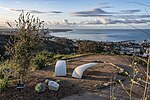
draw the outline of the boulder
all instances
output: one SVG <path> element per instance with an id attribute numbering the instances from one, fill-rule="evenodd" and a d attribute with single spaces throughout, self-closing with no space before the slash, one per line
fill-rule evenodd
<path id="1" fill-rule="evenodd" d="M 53 81 L 49 81 L 48 83 L 48 87 L 50 90 L 57 91 L 59 88 L 59 84 L 58 83 Z"/>

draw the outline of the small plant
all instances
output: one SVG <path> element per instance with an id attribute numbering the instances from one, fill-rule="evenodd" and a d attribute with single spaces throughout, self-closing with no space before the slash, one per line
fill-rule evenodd
<path id="1" fill-rule="evenodd" d="M 53 54 L 50 54 L 50 53 L 46 51 L 43 51 L 36 54 L 38 55 L 34 56 L 36 57 L 31 60 L 31 61 L 33 68 L 38 69 L 40 69 L 46 66 L 47 63 L 49 63 L 53 62 Z"/>
<path id="2" fill-rule="evenodd" d="M 0 79 L 5 78 L 9 78 L 12 74 L 13 69 L 10 67 L 8 66 L 10 65 L 4 63 L 0 65 Z"/>
<path id="3" fill-rule="evenodd" d="M 2 78 L 4 79 L 0 79 L 0 92 L 1 92 L 9 86 L 9 82 L 8 78 Z"/>
<path id="4" fill-rule="evenodd" d="M 36 91 L 39 93 L 44 92 L 46 89 L 46 85 L 43 83 L 38 83 L 35 88 L 35 92 Z"/>
<path id="5" fill-rule="evenodd" d="M 126 93 L 129 95 L 130 99 L 131 100 L 133 99 L 133 88 L 134 84 L 138 83 L 138 80 L 136 83 L 136 79 L 139 79 L 135 77 L 138 75 L 138 71 L 136 67 L 137 63 L 138 62 L 134 62 L 134 63 L 131 64 L 133 65 L 129 65 L 133 68 L 133 75 L 131 75 L 127 72 L 124 73 L 130 78 L 130 90 L 128 91 L 122 82 L 122 81 L 119 80 L 119 82 Z"/>
<path id="6" fill-rule="evenodd" d="M 8 61 L 3 62 L 0 66 L 0 92 L 1 92 L 9 86 L 9 77 L 12 76 L 13 68 L 12 70 L 10 63 L 9 65 Z"/>

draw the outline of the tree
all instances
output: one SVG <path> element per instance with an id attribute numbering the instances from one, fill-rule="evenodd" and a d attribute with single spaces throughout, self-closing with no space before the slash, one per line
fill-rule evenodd
<path id="1" fill-rule="evenodd" d="M 11 54 L 11 59 L 15 67 L 15 70 L 19 76 L 21 84 L 22 83 L 24 78 L 30 70 L 31 60 L 38 52 L 42 50 L 43 44 L 43 39 L 44 35 L 48 32 L 45 30 L 44 29 L 44 21 L 42 21 L 38 18 L 34 18 L 34 16 L 31 16 L 30 13 L 26 13 L 26 15 L 22 10 L 22 12 L 19 16 L 18 20 L 15 20 L 17 29 L 17 31 L 15 35 L 15 38 L 13 38 L 13 43 L 7 47 L 7 51 L 8 49 L 10 56 Z M 12 26 L 9 23 L 7 24 L 10 26 Z"/>

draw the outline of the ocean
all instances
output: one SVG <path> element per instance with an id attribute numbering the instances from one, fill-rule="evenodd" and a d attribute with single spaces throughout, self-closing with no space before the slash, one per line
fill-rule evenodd
<path id="1" fill-rule="evenodd" d="M 76 29 L 76 30 L 65 32 L 57 32 L 51 33 L 49 34 L 55 36 L 60 37 L 64 37 L 70 39 L 85 40 L 101 41 L 109 41 L 116 42 L 121 41 L 134 40 L 139 42 L 145 40 L 150 40 L 150 37 L 144 33 L 145 32 L 147 33 L 150 35 L 150 29 L 141 29 L 143 30 L 141 31 L 140 30 L 132 29 Z M 141 32 L 143 31 L 145 31 L 143 32 Z"/>

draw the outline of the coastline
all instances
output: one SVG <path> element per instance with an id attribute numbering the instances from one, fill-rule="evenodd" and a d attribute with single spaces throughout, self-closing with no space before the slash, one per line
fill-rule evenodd
<path id="1" fill-rule="evenodd" d="M 146 41 L 137 42 L 134 40 L 121 41 L 117 42 L 103 41 L 98 41 L 84 40 L 68 39 L 64 37 L 58 37 L 50 35 L 47 35 L 45 38 L 46 47 L 49 52 L 59 53 L 62 54 L 66 54 L 77 53 L 78 51 L 77 49 L 81 47 L 84 47 L 84 45 L 88 45 L 84 48 L 82 48 L 84 52 L 88 47 L 89 49 L 89 51 L 85 51 L 85 53 L 91 53 L 89 52 L 96 53 L 100 53 L 117 54 L 123 54 L 134 55 L 143 56 L 144 53 L 147 53 L 147 51 L 149 47 L 150 41 L 144 40 Z M 0 46 L 1 54 L 5 54 L 3 53 L 4 49 L 4 44 L 5 46 L 8 40 L 10 34 L 15 34 L 16 31 L 12 30 L 7 30 L 3 31 L 0 31 Z M 52 31 L 59 32 L 66 32 L 71 31 L 73 30 L 63 29 L 65 30 L 58 29 L 56 29 Z M 95 45 L 97 50 L 92 51 L 92 49 L 90 49 L 90 45 Z M 83 45 L 80 45 L 81 44 Z"/>
<path id="2" fill-rule="evenodd" d="M 73 31 L 63 32 L 58 32 L 52 33 L 52 32 L 49 34 L 57 37 L 64 37 L 69 39 L 82 40 L 88 40 L 97 41 L 101 42 L 99 41 L 108 42 L 118 42 L 122 41 L 135 40 L 136 42 L 140 42 L 144 40 L 150 40 L 150 38 L 141 31 L 134 29 L 74 29 Z M 142 31 L 149 33 L 148 34 L 150 33 L 150 29 L 146 29 Z"/>

